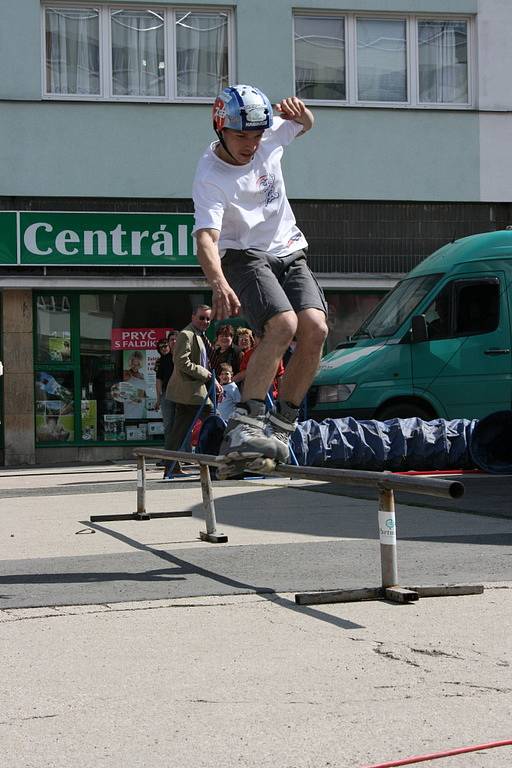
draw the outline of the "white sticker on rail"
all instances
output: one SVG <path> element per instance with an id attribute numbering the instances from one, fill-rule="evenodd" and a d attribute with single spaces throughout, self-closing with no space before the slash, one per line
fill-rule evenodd
<path id="1" fill-rule="evenodd" d="M 396 526 L 395 513 L 393 512 L 379 510 L 378 514 L 379 530 L 379 535 L 380 543 L 394 545 L 396 544 Z"/>

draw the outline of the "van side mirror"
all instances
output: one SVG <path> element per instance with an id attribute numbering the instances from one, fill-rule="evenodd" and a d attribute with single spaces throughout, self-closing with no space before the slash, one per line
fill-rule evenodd
<path id="1" fill-rule="evenodd" d="M 412 317 L 411 336 L 411 342 L 416 343 L 427 341 L 429 337 L 428 330 L 425 315 L 416 315 Z"/>

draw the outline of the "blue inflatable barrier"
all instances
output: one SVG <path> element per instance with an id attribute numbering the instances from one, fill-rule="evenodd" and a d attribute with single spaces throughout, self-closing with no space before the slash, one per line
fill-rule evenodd
<path id="1" fill-rule="evenodd" d="M 382 422 L 374 420 L 358 421 L 350 417 L 342 419 L 326 419 L 320 423 L 310 419 L 300 423 L 291 439 L 291 446 L 299 465 L 378 471 L 438 470 L 479 468 L 486 472 L 512 474 L 512 410 L 493 414 L 479 421 L 463 419 L 424 421 L 418 418 L 394 419 Z M 212 416 L 205 420 L 200 434 L 198 449 L 201 453 L 217 454 L 222 440 L 225 424 L 219 416 Z"/>
<path id="2" fill-rule="evenodd" d="M 427 422 L 417 418 L 400 419 L 396 418 L 382 422 L 374 420 L 359 421 L 350 417 L 342 419 L 326 419 L 320 423 L 310 420 L 300 423 L 292 438 L 292 444 L 300 465 L 322 466 L 373 471 L 439 470 L 456 468 L 464 469 L 474 466 L 467 448 L 477 421 L 460 419 L 449 421 L 441 419 Z"/>
<path id="3" fill-rule="evenodd" d="M 476 423 L 469 446 L 470 454 L 475 465 L 484 471 L 495 474 L 512 474 L 512 411 L 502 411 L 491 414 Z"/>

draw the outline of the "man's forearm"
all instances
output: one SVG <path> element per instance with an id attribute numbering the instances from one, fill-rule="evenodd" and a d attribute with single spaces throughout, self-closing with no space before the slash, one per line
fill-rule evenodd
<path id="1" fill-rule="evenodd" d="M 197 256 L 202 270 L 210 286 L 213 288 L 224 280 L 225 283 L 225 278 L 222 269 L 220 256 L 217 245 L 214 241 L 198 242 Z"/>
<path id="2" fill-rule="evenodd" d="M 211 229 L 203 229 L 198 232 L 197 239 L 197 252 L 198 260 L 212 290 L 212 318 L 221 320 L 238 315 L 240 308 L 240 302 L 225 277 L 222 268 L 218 247 L 219 231 Z"/>

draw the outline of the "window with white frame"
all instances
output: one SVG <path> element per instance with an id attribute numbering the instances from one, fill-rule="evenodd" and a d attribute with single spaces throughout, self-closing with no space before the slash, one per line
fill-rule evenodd
<path id="1" fill-rule="evenodd" d="M 346 100 L 345 36 L 345 21 L 343 17 L 322 16 L 318 17 L 304 16 L 296 16 L 295 21 L 295 61 L 296 95 L 303 99 Z"/>
<path id="2" fill-rule="evenodd" d="M 468 103 L 468 36 L 467 21 L 436 21 L 426 20 L 418 22 L 418 61 L 419 83 L 419 101 L 423 103 Z"/>
<path id="3" fill-rule="evenodd" d="M 68 5 L 43 5 L 44 63 L 44 96 L 51 98 L 77 98 L 142 100 L 213 99 L 230 81 L 230 63 L 232 59 L 231 14 L 230 10 L 171 8 L 144 6 L 136 7 Z"/>
<path id="4" fill-rule="evenodd" d="M 342 103 L 346 105 L 459 107 L 471 105 L 471 18 L 436 17 L 407 14 L 372 15 L 368 14 L 327 12 L 323 14 L 296 12 L 294 18 L 295 93 L 301 98 L 327 103 Z"/>

